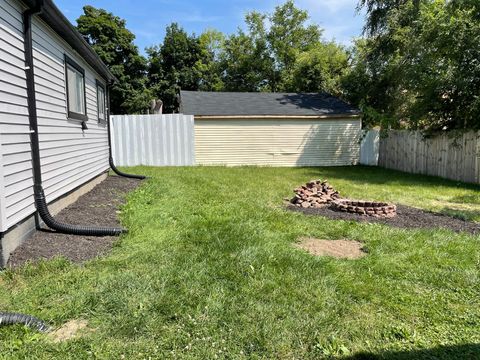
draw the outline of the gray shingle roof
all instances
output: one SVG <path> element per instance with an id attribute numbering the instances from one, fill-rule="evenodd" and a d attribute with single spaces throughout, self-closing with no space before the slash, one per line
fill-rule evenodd
<path id="1" fill-rule="evenodd" d="M 297 115 L 301 116 L 312 115 L 344 115 L 342 114 L 355 115 L 360 114 L 359 110 L 351 106 L 338 98 L 328 94 L 322 93 L 264 93 L 242 92 L 211 92 L 189 91 L 181 91 L 180 98 L 180 112 L 189 115 L 218 116 L 251 115 L 249 116 L 262 115 Z"/>

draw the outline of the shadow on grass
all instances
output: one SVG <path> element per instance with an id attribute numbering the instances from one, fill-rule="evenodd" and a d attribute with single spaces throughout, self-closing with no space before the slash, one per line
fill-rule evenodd
<path id="1" fill-rule="evenodd" d="M 417 359 L 421 360 L 425 359 L 432 360 L 445 360 L 476 359 L 480 359 L 480 344 L 463 344 L 465 345 L 441 346 L 429 349 L 423 349 L 408 351 L 399 351 L 385 352 L 377 354 L 371 353 L 359 353 L 349 357 L 341 359 L 352 360 L 398 360 Z"/>
<path id="2" fill-rule="evenodd" d="M 480 219 L 480 211 L 478 210 L 455 209 L 454 209 L 447 207 L 446 207 L 440 210 L 441 214 L 449 216 L 460 219 L 466 221 L 470 221 L 473 219 Z"/>
<path id="3" fill-rule="evenodd" d="M 480 205 L 480 194 L 476 195 L 469 195 L 457 196 L 449 199 L 449 202 L 456 203 L 466 203 Z"/>
<path id="4" fill-rule="evenodd" d="M 355 183 L 387 184 L 408 185 L 416 185 L 423 186 L 434 185 L 455 188 L 463 188 L 467 189 L 480 190 L 480 186 L 476 184 L 471 184 L 442 178 L 434 176 L 430 176 L 417 174 L 412 174 L 395 170 L 387 169 L 378 167 L 358 165 L 356 166 L 334 167 L 322 167 L 318 168 L 312 167 L 305 167 L 304 170 L 311 170 L 311 176 L 316 176 L 329 177 L 346 180 Z M 462 199 L 458 197 L 457 201 L 469 201 L 469 199 Z M 476 203 L 480 200 L 475 199 Z"/>
<path id="5" fill-rule="evenodd" d="M 480 185 L 465 183 L 433 176 L 406 173 L 401 171 L 372 166 L 358 165 L 354 166 L 328 167 L 311 167 L 305 166 L 295 168 L 298 170 L 302 170 L 307 173 L 304 175 L 312 178 L 335 178 L 361 184 L 367 183 L 374 184 L 388 184 L 405 185 L 409 186 L 414 185 L 425 187 L 432 185 L 450 188 L 461 188 L 475 190 L 480 190 Z M 133 173 L 144 173 L 150 176 L 154 175 L 154 171 L 160 168 L 144 166 L 137 166 L 139 167 L 122 168 L 122 170 L 129 171 Z M 469 195 L 452 198 L 451 201 L 461 203 L 465 202 L 477 204 L 480 204 L 480 196 Z M 211 167 L 207 166 L 198 166 L 194 167 L 183 167 L 183 169 L 199 169 L 203 168 L 210 169 L 215 169 L 220 166 Z M 254 166 L 245 166 L 241 167 L 225 168 L 230 170 L 235 169 L 250 168 L 254 169 L 257 168 L 262 169 L 262 167 Z M 182 170 L 182 167 L 178 167 L 177 170 Z M 171 171 L 166 168 L 165 171 Z"/>

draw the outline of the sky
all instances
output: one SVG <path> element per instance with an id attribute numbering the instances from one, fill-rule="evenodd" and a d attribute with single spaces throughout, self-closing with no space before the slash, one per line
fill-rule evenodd
<path id="1" fill-rule="evenodd" d="M 270 12 L 278 5 L 285 2 L 282 0 L 54 0 L 58 7 L 72 23 L 83 13 L 82 8 L 86 4 L 105 9 L 126 20 L 128 29 L 136 35 L 135 43 L 143 53 L 146 47 L 160 44 L 164 38 L 166 26 L 173 22 L 177 22 L 189 33 L 201 34 L 205 29 L 213 28 L 228 34 L 234 33 L 239 27 L 243 28 L 245 14 L 250 11 Z M 361 35 L 363 23 L 363 16 L 355 11 L 358 0 L 295 0 L 296 6 L 309 11 L 311 22 L 317 24 L 324 29 L 324 39 L 329 40 L 334 39 L 338 42 L 348 46 L 352 43 L 352 39 Z"/>

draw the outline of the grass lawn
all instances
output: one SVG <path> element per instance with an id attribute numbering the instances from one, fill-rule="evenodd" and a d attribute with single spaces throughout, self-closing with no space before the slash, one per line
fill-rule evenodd
<path id="1" fill-rule="evenodd" d="M 71 319 L 86 319 L 95 331 L 69 342 L 53 343 L 44 336 L 22 327 L 0 327 L 0 358 L 63 359 L 154 359 L 171 358 L 202 359 L 249 359 L 253 358 L 312 359 L 335 357 L 350 359 L 384 358 L 389 359 L 480 359 L 480 238 L 443 230 L 405 230 L 382 225 L 328 220 L 285 211 L 282 198 L 291 195 L 294 187 L 314 178 L 327 178 L 344 196 L 388 201 L 455 214 L 466 218 L 480 220 L 480 187 L 431 178 L 372 168 L 197 168 L 134 168 L 135 172 L 148 174 L 151 178 L 132 194 L 121 215 L 123 223 L 131 231 L 121 238 L 111 255 L 77 266 L 60 259 L 0 273 L 0 309 L 34 314 L 58 326 Z M 326 239 L 352 239 L 365 243 L 369 256 L 353 261 L 313 257 L 291 245 L 302 235 Z"/>

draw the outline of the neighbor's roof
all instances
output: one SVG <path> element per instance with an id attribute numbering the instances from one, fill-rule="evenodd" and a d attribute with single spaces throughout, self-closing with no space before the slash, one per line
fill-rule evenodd
<path id="1" fill-rule="evenodd" d="M 39 16 L 45 22 L 71 46 L 96 72 L 108 81 L 116 80 L 115 76 L 110 71 L 90 45 L 85 40 L 79 32 L 62 13 L 54 3 L 52 0 L 23 0 L 28 7 L 33 9 L 41 5 L 42 11 Z"/>
<path id="2" fill-rule="evenodd" d="M 324 93 L 264 93 L 242 92 L 211 92 L 189 91 L 181 91 L 180 98 L 180 112 L 185 114 L 203 116 L 266 116 L 270 115 L 289 116 L 318 116 L 359 115 L 360 111 L 334 96 Z"/>

